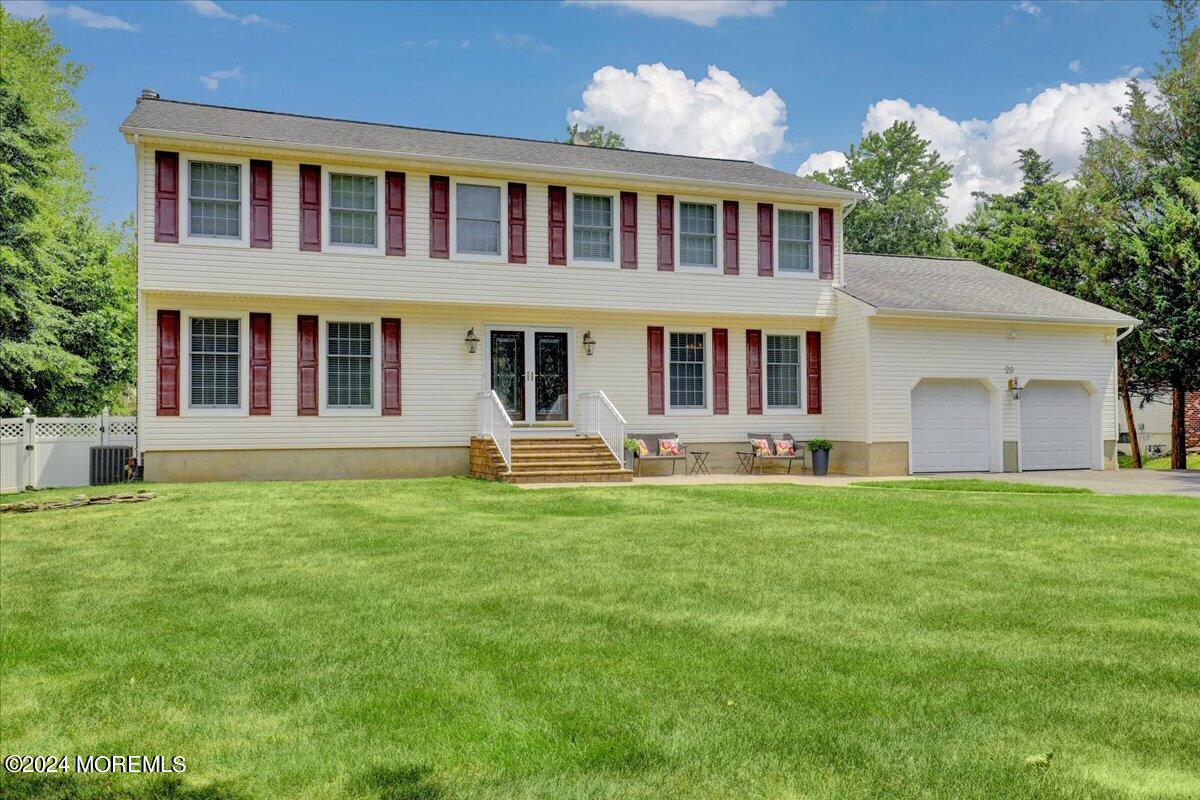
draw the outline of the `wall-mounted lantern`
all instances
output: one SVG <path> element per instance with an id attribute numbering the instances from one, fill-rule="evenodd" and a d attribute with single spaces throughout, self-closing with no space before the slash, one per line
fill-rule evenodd
<path id="1" fill-rule="evenodd" d="M 1022 387 L 1018 378 L 1014 377 L 1008 379 L 1008 391 L 1011 398 L 1015 401 L 1019 401 L 1021 396 Z"/>
<path id="2" fill-rule="evenodd" d="M 464 340 L 467 344 L 468 352 L 472 354 L 476 353 L 480 339 L 475 333 L 473 328 L 468 330 L 468 331 Z"/>
<path id="3" fill-rule="evenodd" d="M 592 337 L 589 330 L 584 334 L 582 342 L 587 356 L 593 355 L 594 353 L 596 342 Z"/>

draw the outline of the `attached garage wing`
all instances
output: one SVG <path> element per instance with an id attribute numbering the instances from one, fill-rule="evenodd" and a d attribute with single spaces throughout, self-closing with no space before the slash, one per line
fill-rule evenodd
<path id="1" fill-rule="evenodd" d="M 989 393 L 978 380 L 946 380 L 924 379 L 913 389 L 911 400 L 911 447 L 913 472 L 953 472 L 990 471 L 992 432 Z"/>
<path id="2" fill-rule="evenodd" d="M 1021 470 L 1086 469 L 1092 467 L 1092 448 L 1093 412 L 1090 394 L 1079 382 L 1053 381 L 1030 381 L 1022 391 L 1019 406 L 1021 435 L 1020 466 Z"/>

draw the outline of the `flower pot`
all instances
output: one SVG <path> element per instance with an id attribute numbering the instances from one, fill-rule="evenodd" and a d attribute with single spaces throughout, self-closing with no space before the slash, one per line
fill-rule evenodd
<path id="1" fill-rule="evenodd" d="M 817 476 L 823 476 L 827 475 L 829 458 L 829 450 L 816 450 L 811 452 L 812 458 L 813 474 Z"/>
<path id="2" fill-rule="evenodd" d="M 631 450 L 624 450 L 624 468 L 633 472 L 635 465 L 635 453 Z"/>

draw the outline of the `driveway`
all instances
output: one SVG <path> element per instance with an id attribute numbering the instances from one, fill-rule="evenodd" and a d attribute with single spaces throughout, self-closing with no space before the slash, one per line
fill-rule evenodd
<path id="1" fill-rule="evenodd" d="M 1200 470 L 1172 471 L 1126 469 L 1122 470 L 1065 470 L 1016 473 L 965 473 L 930 475 L 924 477 L 941 478 L 971 478 L 1087 488 L 1101 494 L 1169 494 L 1200 497 Z"/>

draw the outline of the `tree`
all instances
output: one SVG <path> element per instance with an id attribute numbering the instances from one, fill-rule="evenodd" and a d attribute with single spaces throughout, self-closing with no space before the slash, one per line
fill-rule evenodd
<path id="1" fill-rule="evenodd" d="M 1143 320 L 1122 346 L 1121 364 L 1124 375 L 1134 375 L 1143 388 L 1169 387 L 1173 395 L 1172 468 L 1186 469 L 1185 397 L 1188 391 L 1200 390 L 1200 29 L 1196 28 L 1197 0 L 1165 0 L 1162 15 L 1152 20 L 1156 28 L 1166 31 L 1168 44 L 1153 75 L 1158 96 L 1152 96 L 1135 81 L 1130 80 L 1120 122 L 1089 135 L 1077 177 L 1096 236 L 1088 265 L 1093 290 L 1102 302 Z"/>
<path id="2" fill-rule="evenodd" d="M 621 135 L 615 131 L 610 131 L 603 125 L 598 125 L 581 129 L 578 123 L 568 124 L 566 143 L 613 149 L 625 149 L 626 145 L 625 141 Z"/>
<path id="3" fill-rule="evenodd" d="M 930 142 L 920 137 L 912 122 L 897 122 L 881 133 L 869 133 L 845 153 L 847 164 L 843 167 L 810 175 L 813 179 L 865 194 L 866 198 L 857 204 L 845 223 L 844 237 L 846 249 L 861 252 L 913 255 L 947 255 L 952 251 L 947 233 L 946 210 L 942 203 L 951 179 L 951 169 L 931 147 Z"/>
<path id="4" fill-rule="evenodd" d="M 54 42 L 51 31 L 43 20 L 17 21 L 0 8 L 0 35 L 4 42 L 4 61 L 0 76 L 0 374 L 0 415 L 16 415 L 27 405 L 42 415 L 93 414 L 106 404 L 125 406 L 134 374 L 136 261 L 131 233 L 98 223 L 83 163 L 70 147 L 81 121 L 73 94 L 83 77 L 83 67 L 69 60 L 67 50 Z"/>

